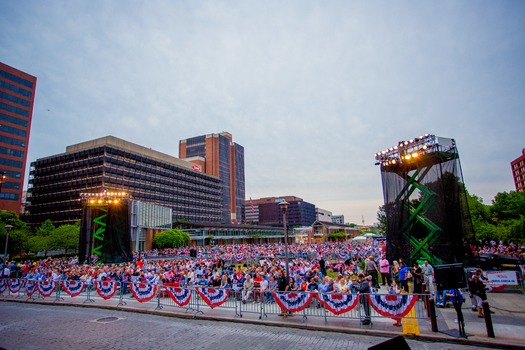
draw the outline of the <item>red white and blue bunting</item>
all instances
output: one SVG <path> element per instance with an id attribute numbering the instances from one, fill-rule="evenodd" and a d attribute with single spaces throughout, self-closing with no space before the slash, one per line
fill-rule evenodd
<path id="1" fill-rule="evenodd" d="M 197 287 L 196 289 L 198 293 L 205 302 L 209 306 L 213 309 L 214 308 L 221 305 L 228 299 L 229 291 L 228 289 L 219 289 L 204 287 Z"/>
<path id="2" fill-rule="evenodd" d="M 9 289 L 11 293 L 18 293 L 25 283 L 25 280 L 19 279 L 10 279 L 9 282 Z"/>
<path id="3" fill-rule="evenodd" d="M 192 295 L 192 291 L 188 289 L 184 288 L 168 286 L 166 286 L 166 291 L 167 293 L 174 302 L 178 305 L 182 307 L 188 304 L 190 300 Z"/>
<path id="4" fill-rule="evenodd" d="M 117 291 L 118 283 L 114 281 L 96 281 L 94 282 L 96 290 L 99 296 L 103 298 L 105 300 L 107 300 L 113 297 Z"/>
<path id="5" fill-rule="evenodd" d="M 131 283 L 130 285 L 132 293 L 136 299 L 138 301 L 142 303 L 150 300 L 155 296 L 157 289 L 157 285 L 153 284 L 139 283 Z"/>
<path id="6" fill-rule="evenodd" d="M 233 257 L 236 262 L 242 262 L 244 259 L 244 253 L 240 253 L 238 254 L 234 254 L 234 256 Z"/>
<path id="7" fill-rule="evenodd" d="M 316 296 L 321 305 L 335 315 L 339 315 L 354 309 L 358 302 L 358 295 L 335 293 L 331 293 L 329 294 L 316 294 Z"/>
<path id="8" fill-rule="evenodd" d="M 0 293 L 2 293 L 6 290 L 7 286 L 7 280 L 5 279 L 0 279 Z"/>
<path id="9" fill-rule="evenodd" d="M 25 288 L 26 294 L 28 297 L 32 297 L 37 288 L 37 281 L 35 280 L 30 279 L 26 281 L 26 285 Z"/>
<path id="10" fill-rule="evenodd" d="M 42 297 L 49 297 L 53 292 L 55 289 L 55 282 L 53 281 L 38 281 L 37 283 L 37 287 Z"/>
<path id="11" fill-rule="evenodd" d="M 338 254 L 341 259 L 345 260 L 349 257 L 348 256 L 346 253 L 339 251 Z"/>
<path id="12" fill-rule="evenodd" d="M 72 280 L 65 280 L 67 281 L 62 281 L 62 287 L 66 293 L 72 297 L 78 296 L 79 295 L 83 292 L 84 288 L 84 284 L 82 281 Z"/>
<path id="13" fill-rule="evenodd" d="M 281 293 L 273 292 L 273 296 L 276 302 L 284 311 L 289 312 L 299 312 L 308 307 L 313 297 L 313 295 L 309 292 L 301 292 Z"/>
<path id="14" fill-rule="evenodd" d="M 401 294 L 397 295 L 389 294 L 376 294 L 374 295 L 366 295 L 371 305 L 380 315 L 388 317 L 403 317 L 407 315 L 410 311 L 419 297 L 417 295 L 407 294 Z"/>

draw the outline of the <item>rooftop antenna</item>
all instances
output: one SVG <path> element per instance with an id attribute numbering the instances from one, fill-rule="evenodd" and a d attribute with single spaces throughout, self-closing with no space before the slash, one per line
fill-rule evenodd
<path id="1" fill-rule="evenodd" d="M 364 225 L 365 224 L 364 217 L 362 214 L 362 225 Z"/>

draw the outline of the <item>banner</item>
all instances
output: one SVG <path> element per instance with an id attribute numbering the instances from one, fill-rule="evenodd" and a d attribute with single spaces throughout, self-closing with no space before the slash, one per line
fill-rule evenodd
<path id="1" fill-rule="evenodd" d="M 38 281 L 37 284 L 37 288 L 42 297 L 48 297 L 52 294 L 55 289 L 55 282 L 51 281 Z"/>
<path id="2" fill-rule="evenodd" d="M 244 253 L 240 253 L 238 254 L 234 254 L 234 256 L 233 257 L 236 262 L 242 262 L 244 259 Z"/>
<path id="3" fill-rule="evenodd" d="M 117 290 L 118 284 L 117 282 L 113 281 L 95 281 L 94 284 L 97 292 L 99 296 L 103 298 L 105 300 L 107 300 L 113 297 Z"/>
<path id="4" fill-rule="evenodd" d="M 18 293 L 25 283 L 25 280 L 19 279 L 9 279 L 9 289 L 11 293 Z"/>
<path id="5" fill-rule="evenodd" d="M 417 295 L 409 294 L 401 294 L 397 295 L 391 294 L 370 294 L 366 296 L 370 304 L 380 315 L 388 317 L 403 317 L 408 314 L 417 301 L 418 297 Z"/>
<path id="6" fill-rule="evenodd" d="M 141 303 L 144 302 L 151 300 L 155 295 L 157 290 L 157 285 L 152 284 L 140 283 L 131 283 L 130 285 L 133 296 Z"/>
<path id="7" fill-rule="evenodd" d="M 5 279 L 0 279 L 0 293 L 2 293 L 6 290 L 7 286 L 7 280 Z"/>
<path id="8" fill-rule="evenodd" d="M 62 287 L 66 293 L 72 297 L 78 296 L 79 295 L 83 292 L 84 288 L 84 284 L 82 281 L 72 280 L 66 280 L 61 282 L 62 286 Z"/>
<path id="9" fill-rule="evenodd" d="M 353 309 L 357 304 L 358 300 L 358 296 L 350 294 L 331 293 L 329 294 L 316 294 L 316 296 L 321 305 L 335 315 L 339 315 L 349 311 Z"/>
<path id="10" fill-rule="evenodd" d="M 312 293 L 308 292 L 299 292 L 281 293 L 273 292 L 272 294 L 276 302 L 284 311 L 289 312 L 299 312 L 308 307 L 313 297 Z"/>
<path id="11" fill-rule="evenodd" d="M 209 306 L 213 309 L 214 308 L 221 305 L 228 299 L 229 291 L 228 289 L 218 289 L 206 287 L 196 287 L 197 292 L 206 303 Z"/>
<path id="12" fill-rule="evenodd" d="M 506 285 L 518 285 L 518 281 L 516 271 L 487 271 L 486 276 L 490 284 L 497 285 L 505 284 Z"/>
<path id="13" fill-rule="evenodd" d="M 181 307 L 187 305 L 191 299 L 192 293 L 192 291 L 188 289 L 184 289 L 179 287 L 166 286 L 166 291 L 167 293 L 174 302 Z"/>
<path id="14" fill-rule="evenodd" d="M 37 281 L 32 279 L 30 279 L 26 281 L 25 292 L 26 290 L 26 295 L 31 298 L 37 288 Z"/>

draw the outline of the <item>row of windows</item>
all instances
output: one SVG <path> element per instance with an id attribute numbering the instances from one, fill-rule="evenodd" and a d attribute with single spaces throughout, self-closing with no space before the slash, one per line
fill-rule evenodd
<path id="1" fill-rule="evenodd" d="M 9 90 L 25 97 L 30 98 L 31 98 L 32 94 L 31 91 L 29 91 L 27 90 L 11 84 L 5 81 L 1 81 L 0 79 L 0 88 L 5 88 L 3 89 Z"/>
<path id="2" fill-rule="evenodd" d="M 2 165 L 17 168 L 22 168 L 23 166 L 23 162 L 14 160 L 0 158 L 0 165 Z"/>
<path id="3" fill-rule="evenodd" d="M 12 113 L 20 115 L 25 117 L 29 117 L 29 113 L 27 110 L 12 106 L 2 102 L 0 102 L 0 109 L 2 109 Z"/>
<path id="4" fill-rule="evenodd" d="M 28 121 L 24 120 L 14 117 L 8 115 L 3 113 L 0 113 L 0 120 L 6 121 L 7 122 L 25 127 L 28 127 Z"/>
<path id="5" fill-rule="evenodd" d="M 12 171 L 8 171 L 10 170 L 6 171 L 5 170 L 5 174 L 6 178 L 19 179 L 21 179 L 21 174 L 20 172 Z"/>
<path id="6" fill-rule="evenodd" d="M 0 154 L 3 154 L 20 158 L 24 158 L 24 152 L 22 151 L 0 146 Z"/>
<path id="7" fill-rule="evenodd" d="M 6 71 L 0 69 L 0 77 L 10 80 L 14 82 L 32 89 L 33 87 L 33 82 L 27 80 L 19 77 Z"/>
<path id="8" fill-rule="evenodd" d="M 2 184 L 2 188 L 5 189 L 12 189 L 19 190 L 20 188 L 20 184 L 15 182 L 5 182 Z"/>
<path id="9" fill-rule="evenodd" d="M 16 139 L 6 136 L 0 135 L 0 143 L 9 144 L 16 146 L 23 147 L 25 147 L 25 141 L 20 140 Z M 0 127 L 0 129 L 4 129 L 2 128 Z"/>
<path id="10" fill-rule="evenodd" d="M 27 134 L 25 130 L 20 130 L 20 129 L 5 125 L 0 125 L 0 131 L 6 132 L 12 134 L 23 137 L 26 137 Z"/>
<path id="11" fill-rule="evenodd" d="M 7 100 L 20 105 L 24 107 L 28 107 L 29 108 L 31 104 L 30 102 L 24 99 L 10 94 L 2 91 L 0 91 L 0 98 L 3 99 Z"/>
<path id="12" fill-rule="evenodd" d="M 18 200 L 20 195 L 12 193 L 8 193 L 2 192 L 4 193 L 0 193 L 0 199 L 5 200 Z"/>

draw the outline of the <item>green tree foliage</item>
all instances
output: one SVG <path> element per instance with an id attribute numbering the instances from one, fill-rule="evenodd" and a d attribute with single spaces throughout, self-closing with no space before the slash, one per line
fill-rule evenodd
<path id="1" fill-rule="evenodd" d="M 333 232 L 328 234 L 328 238 L 334 240 L 339 240 L 344 239 L 346 238 L 346 234 L 343 232 Z"/>
<path id="2" fill-rule="evenodd" d="M 80 228 L 78 223 L 74 225 L 64 225 L 60 226 L 52 231 L 52 232 L 48 237 L 49 249 L 64 249 L 66 254 L 68 250 L 77 250 L 79 243 Z"/>
<path id="3" fill-rule="evenodd" d="M 387 221 L 385 205 L 383 205 L 378 208 L 377 217 L 378 223 L 378 228 L 379 234 L 384 235 L 386 235 L 387 225 Z"/>
<path id="4" fill-rule="evenodd" d="M 5 247 L 6 237 L 9 232 L 8 247 L 8 254 L 11 256 L 20 254 L 28 250 L 29 229 L 27 225 L 17 217 L 16 213 L 9 211 L 0 211 L 0 237 L 2 249 L 1 253 L 3 254 Z"/>
<path id="5" fill-rule="evenodd" d="M 172 229 L 170 230 L 164 231 L 156 235 L 153 239 L 153 243 L 155 247 L 160 248 L 170 248 L 183 246 L 188 244 L 190 240 L 189 234 L 180 230 L 176 229 Z"/>

